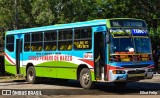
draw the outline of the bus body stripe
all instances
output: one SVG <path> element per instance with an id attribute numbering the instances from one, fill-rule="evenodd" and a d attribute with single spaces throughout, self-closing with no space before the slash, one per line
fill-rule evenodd
<path id="1" fill-rule="evenodd" d="M 5 56 L 14 66 L 15 64 L 9 57 L 5 52 Z"/>
<path id="2" fill-rule="evenodd" d="M 94 67 L 94 61 L 83 59 L 78 59 L 88 64 L 93 67 Z"/>

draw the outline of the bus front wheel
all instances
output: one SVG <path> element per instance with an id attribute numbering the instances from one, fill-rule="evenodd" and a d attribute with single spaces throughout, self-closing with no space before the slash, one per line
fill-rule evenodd
<path id="1" fill-rule="evenodd" d="M 83 68 L 80 73 L 80 83 L 82 87 L 86 89 L 90 89 L 93 85 L 93 83 L 91 79 L 91 74 L 89 69 L 87 68 Z"/>
<path id="2" fill-rule="evenodd" d="M 37 82 L 37 81 L 35 69 L 33 66 L 30 66 L 27 70 L 27 81 L 32 84 L 38 83 Z"/>

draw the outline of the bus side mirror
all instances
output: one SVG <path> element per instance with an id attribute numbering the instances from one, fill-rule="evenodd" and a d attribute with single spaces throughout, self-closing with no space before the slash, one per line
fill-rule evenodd
<path id="1" fill-rule="evenodd" d="M 108 33 L 106 36 L 106 43 L 108 44 L 110 41 Z"/>

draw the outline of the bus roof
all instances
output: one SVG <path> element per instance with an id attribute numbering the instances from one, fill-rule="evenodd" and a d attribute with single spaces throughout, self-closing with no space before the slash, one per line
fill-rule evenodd
<path id="1" fill-rule="evenodd" d="M 47 26 L 46 26 L 31 28 L 16 30 L 8 31 L 7 30 L 6 35 L 15 34 L 23 33 L 36 32 L 46 31 L 55 30 L 65 29 L 74 28 L 87 27 L 91 26 L 106 25 L 107 21 L 110 20 L 125 19 L 142 20 L 141 19 L 129 18 L 112 18 L 108 19 L 100 19 L 88 21 L 82 22 L 69 23 L 65 24 L 58 24 Z"/>
<path id="2" fill-rule="evenodd" d="M 106 25 L 106 19 L 98 19 L 100 20 L 95 20 L 82 22 L 78 22 L 65 24 L 59 24 L 47 26 L 38 27 L 32 28 L 23 29 L 17 30 L 8 31 L 7 30 L 6 35 L 15 34 L 22 33 L 37 32 L 45 31 L 54 30 L 64 29 L 75 28 L 86 27 L 93 26 L 102 25 Z"/>

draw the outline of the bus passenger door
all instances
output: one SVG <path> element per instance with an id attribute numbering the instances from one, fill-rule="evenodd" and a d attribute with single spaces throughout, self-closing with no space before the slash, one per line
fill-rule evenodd
<path id="1" fill-rule="evenodd" d="M 104 79 L 105 75 L 104 77 L 105 70 L 104 72 L 105 66 L 105 36 L 104 32 L 95 32 L 94 35 L 94 69 L 95 79 L 98 80 Z"/>
<path id="2" fill-rule="evenodd" d="M 22 39 L 16 39 L 16 73 L 19 74 L 20 74 L 20 55 L 22 52 Z"/>

